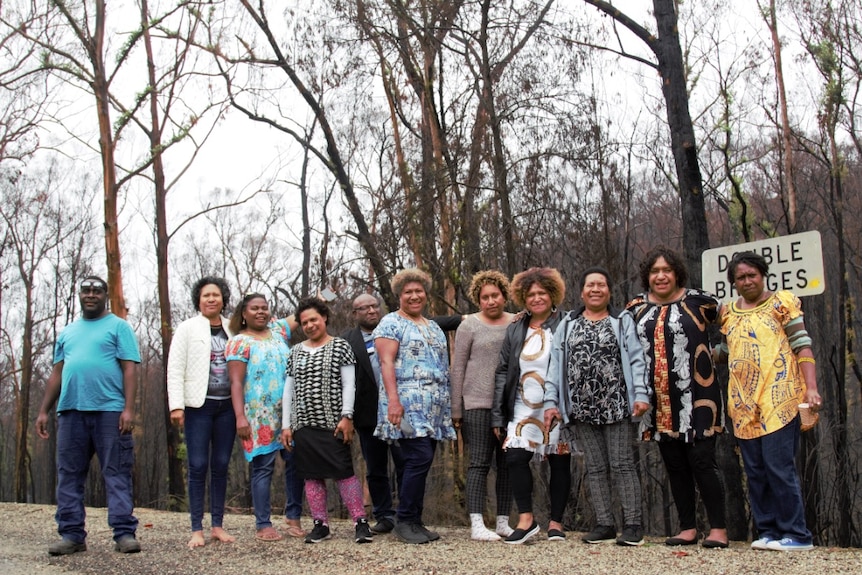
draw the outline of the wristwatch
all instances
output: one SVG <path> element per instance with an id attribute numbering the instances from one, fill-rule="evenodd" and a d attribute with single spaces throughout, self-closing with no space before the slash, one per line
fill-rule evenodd
<path id="1" fill-rule="evenodd" d="M 341 416 L 343 419 L 347 419 L 351 421 L 353 420 L 353 414 L 346 414 L 346 413 Z"/>

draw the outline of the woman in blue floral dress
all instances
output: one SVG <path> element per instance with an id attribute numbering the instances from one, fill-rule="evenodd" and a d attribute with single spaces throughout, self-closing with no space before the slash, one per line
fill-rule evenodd
<path id="1" fill-rule="evenodd" d="M 231 331 L 236 334 L 228 341 L 225 351 L 238 436 L 240 437 L 245 457 L 251 464 L 251 487 L 256 525 L 256 538 L 266 541 L 278 541 L 282 536 L 273 528 L 270 517 L 271 508 L 270 485 L 277 454 L 288 455 L 281 442 L 282 400 L 289 352 L 290 324 L 288 319 L 272 320 L 266 298 L 260 294 L 249 294 L 244 297 L 234 312 L 229 325 Z M 297 501 L 293 477 L 286 477 L 289 507 L 299 507 L 301 514 L 301 483 Z M 286 475 L 292 475 L 292 458 Z"/>
<path id="2" fill-rule="evenodd" d="M 400 309 L 385 316 L 374 331 L 375 345 L 380 364 L 382 384 L 379 391 L 378 424 L 374 434 L 382 440 L 399 441 L 404 461 L 404 471 L 400 489 L 395 532 L 405 543 L 424 543 L 439 539 L 438 534 L 425 528 L 422 522 L 423 501 L 427 476 L 431 466 L 437 441 L 455 439 L 456 435 L 452 425 L 447 342 L 444 334 L 438 325 L 423 316 L 431 283 L 429 275 L 417 269 L 407 269 L 396 274 L 392 281 L 393 292 L 399 297 Z"/>

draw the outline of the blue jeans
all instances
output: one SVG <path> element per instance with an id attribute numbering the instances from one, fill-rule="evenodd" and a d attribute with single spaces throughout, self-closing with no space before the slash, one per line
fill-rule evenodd
<path id="1" fill-rule="evenodd" d="M 70 410 L 58 413 L 57 448 L 57 465 L 58 479 L 56 495 L 57 507 L 55 517 L 61 537 L 80 543 L 86 540 L 84 498 L 85 484 L 92 455 L 97 454 L 104 481 L 108 507 L 108 522 L 113 531 L 114 541 L 126 535 L 135 535 L 138 521 L 133 515 L 132 469 L 134 461 L 134 441 L 131 434 L 119 434 L 119 412 L 89 412 Z"/>
<path id="2" fill-rule="evenodd" d="M 271 519 L 271 501 L 270 486 L 277 453 L 276 451 L 256 456 L 251 460 L 251 488 L 256 526 L 257 530 L 272 526 Z M 297 519 L 301 517 L 303 484 L 296 475 L 293 454 L 282 448 L 280 452 L 285 464 L 285 489 L 286 497 L 285 516 L 289 519 Z"/>
<path id="3" fill-rule="evenodd" d="M 798 415 L 791 423 L 776 431 L 759 438 L 739 441 L 745 470 L 748 480 L 750 504 L 758 536 L 776 540 L 788 537 L 802 543 L 812 543 L 812 536 L 806 525 L 800 484 L 798 478 L 795 460 L 798 451 L 800 435 L 800 421 Z"/>
<path id="4" fill-rule="evenodd" d="M 284 473 L 286 500 L 284 512 L 287 519 L 299 519 L 303 513 L 302 500 L 304 488 L 304 481 L 297 476 L 294 458 L 294 453 L 282 449 L 281 454 L 285 464 Z"/>
<path id="5" fill-rule="evenodd" d="M 402 483 L 404 468 L 404 462 L 400 447 L 373 436 L 374 428 L 356 428 L 359 437 L 362 455 L 366 463 L 366 479 L 372 502 L 372 514 L 378 520 L 386 518 L 391 520 L 395 515 L 393 508 L 392 493 L 389 475 L 389 455 L 391 454 L 395 466 L 396 480 L 399 491 Z"/>
<path id="6" fill-rule="evenodd" d="M 421 523 L 424 506 L 425 489 L 427 477 L 433 462 L 436 440 L 426 437 L 399 440 L 404 463 L 404 471 L 399 496 L 399 505 L 397 513 L 398 522 L 411 523 Z"/>
<path id="7" fill-rule="evenodd" d="M 210 510 L 212 527 L 222 527 L 227 483 L 227 473 L 236 435 L 236 421 L 230 398 L 221 400 L 207 399 L 200 408 L 186 407 L 185 412 L 185 438 L 187 449 L 189 507 L 192 531 L 202 531 L 202 524 L 206 483 L 208 469 L 210 473 Z"/>

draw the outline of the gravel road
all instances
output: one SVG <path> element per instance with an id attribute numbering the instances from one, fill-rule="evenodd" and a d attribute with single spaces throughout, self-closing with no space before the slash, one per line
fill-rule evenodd
<path id="1" fill-rule="evenodd" d="M 668 549 L 660 538 L 648 538 L 644 547 L 626 548 L 610 545 L 589 546 L 579 542 L 579 533 L 568 533 L 565 542 L 549 542 L 543 537 L 525 546 L 472 542 L 467 527 L 430 526 L 441 533 L 441 541 L 412 547 L 398 542 L 393 535 L 378 536 L 372 544 L 355 545 L 352 526 L 343 521 L 333 521 L 334 539 L 313 546 L 291 538 L 270 544 L 254 540 L 252 516 L 229 515 L 225 527 L 238 538 L 234 544 L 209 544 L 203 549 L 187 550 L 188 515 L 140 508 L 135 511 L 141 526 L 138 533 L 144 552 L 126 556 L 114 552 L 105 509 L 88 508 L 88 552 L 65 557 L 50 557 L 45 549 L 56 537 L 52 506 L 0 503 L 0 571 L 3 575 L 66 574 L 92 575 L 137 574 L 144 575 L 204 574 L 209 575 L 300 574 L 304 575 L 381 574 L 444 574 L 547 575 L 555 573 L 657 575 L 685 574 L 712 575 L 775 574 L 779 575 L 862 574 L 862 549 L 818 548 L 811 552 L 789 553 L 750 550 L 747 543 L 735 542 L 727 550 L 708 550 L 697 547 Z"/>

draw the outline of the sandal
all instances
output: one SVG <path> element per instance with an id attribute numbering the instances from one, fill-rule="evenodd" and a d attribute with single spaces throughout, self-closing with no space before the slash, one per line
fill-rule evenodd
<path id="1" fill-rule="evenodd" d="M 288 536 L 296 538 L 303 538 L 308 534 L 301 527 L 300 519 L 289 519 L 285 518 L 286 526 L 286 532 Z"/>
<path id="2" fill-rule="evenodd" d="M 267 527 L 257 531 L 255 537 L 259 540 L 263 541 L 270 542 L 280 541 L 282 538 L 281 534 L 272 527 Z"/>

